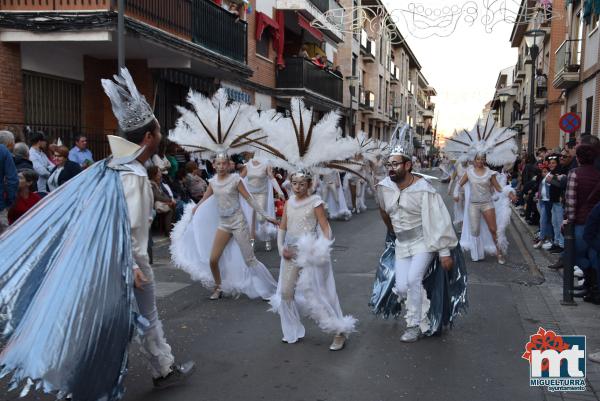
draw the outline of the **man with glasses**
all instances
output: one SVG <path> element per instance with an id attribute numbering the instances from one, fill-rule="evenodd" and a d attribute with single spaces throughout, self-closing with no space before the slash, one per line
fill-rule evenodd
<path id="1" fill-rule="evenodd" d="M 409 155 L 398 146 L 391 154 L 385 166 L 389 176 L 377 185 L 378 200 L 380 204 L 380 214 L 390 233 L 394 233 L 396 237 L 395 246 L 395 292 L 400 297 L 406 299 L 406 318 L 407 328 L 401 338 L 402 342 L 415 342 L 431 329 L 428 312 L 427 294 L 423 286 L 423 279 L 432 261 L 439 255 L 442 268 L 449 270 L 453 267 L 453 259 L 451 255 L 451 249 L 457 246 L 458 242 L 449 213 L 441 197 L 428 181 L 412 172 L 412 161 Z"/>

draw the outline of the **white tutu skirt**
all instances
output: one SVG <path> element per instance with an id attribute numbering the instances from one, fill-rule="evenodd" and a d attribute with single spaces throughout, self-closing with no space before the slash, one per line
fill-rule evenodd
<path id="1" fill-rule="evenodd" d="M 171 235 L 171 257 L 175 265 L 188 273 L 193 280 L 201 282 L 203 286 L 213 289 L 215 284 L 210 268 L 209 261 L 213 243 L 219 222 L 216 196 L 212 196 L 199 206 L 194 215 L 192 211 L 194 204 L 187 205 L 183 217 L 175 226 Z M 268 299 L 274 294 L 277 284 L 266 267 L 260 262 L 251 267 L 247 265 L 236 241 L 232 238 L 227 245 L 219 261 L 219 267 L 222 281 L 221 288 L 226 295 L 236 295 L 244 294 L 251 298 L 261 298 Z"/>
<path id="2" fill-rule="evenodd" d="M 354 331 L 357 321 L 352 315 L 343 315 L 336 289 L 330 255 L 330 247 L 332 242 L 322 237 L 316 238 L 311 235 L 305 235 L 296 243 L 297 249 L 297 256 L 294 262 L 289 262 L 281 258 L 281 268 L 277 292 L 270 300 L 271 310 L 280 315 L 284 342 L 293 343 L 304 336 L 304 327 L 300 320 L 300 316 L 307 316 L 316 322 L 320 329 L 329 334 L 343 333 L 347 336 Z M 293 300 L 284 300 L 281 293 L 283 285 L 282 280 L 284 269 L 290 268 L 291 263 L 297 263 L 300 268 L 300 273 L 295 288 Z"/>

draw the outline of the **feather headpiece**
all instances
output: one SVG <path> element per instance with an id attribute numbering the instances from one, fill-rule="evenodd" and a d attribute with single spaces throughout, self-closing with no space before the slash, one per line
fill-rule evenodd
<path id="1" fill-rule="evenodd" d="M 258 114 L 253 106 L 236 102 L 230 102 L 224 89 L 219 89 L 212 98 L 205 97 L 200 93 L 190 90 L 187 97 L 187 102 L 191 105 L 191 109 L 181 106 L 176 107 L 181 115 L 177 121 L 175 128 L 170 131 L 169 140 L 177 143 L 185 149 L 194 152 L 202 152 L 207 156 L 211 155 L 221 157 L 234 152 L 239 153 L 249 150 L 253 141 L 266 138 L 257 136 L 260 128 L 252 124 Z"/>
<path id="2" fill-rule="evenodd" d="M 252 145 L 263 153 L 269 156 L 273 165 L 291 171 L 303 171 L 306 176 L 308 172 L 324 168 L 348 171 L 347 163 L 345 159 L 354 156 L 358 150 L 357 142 L 353 139 L 341 137 L 341 129 L 337 126 L 341 116 L 335 111 L 327 113 L 320 121 L 315 120 L 314 111 L 305 107 L 304 102 L 298 98 L 292 98 L 291 103 L 291 112 L 289 117 L 285 117 L 272 111 L 262 113 L 254 119 L 253 125 L 259 126 L 262 130 L 261 135 L 267 135 L 267 140 L 252 140 Z"/>
<path id="3" fill-rule="evenodd" d="M 130 132 L 143 127 L 147 125 L 155 119 L 153 111 L 143 95 L 138 90 L 127 68 L 121 68 L 121 76 L 113 75 L 114 82 L 103 78 L 101 82 L 105 92 L 110 99 L 113 112 L 118 122 L 120 129 L 124 132 Z"/>
<path id="4" fill-rule="evenodd" d="M 516 160 L 518 149 L 515 140 L 516 132 L 508 128 L 500 128 L 495 126 L 495 121 L 492 116 L 489 116 L 483 125 L 480 119 L 471 131 L 463 130 L 448 138 L 445 145 L 444 152 L 456 155 L 459 160 L 465 159 L 469 160 L 473 160 L 479 155 L 485 155 L 487 163 L 493 166 L 502 166 L 512 163 Z"/>

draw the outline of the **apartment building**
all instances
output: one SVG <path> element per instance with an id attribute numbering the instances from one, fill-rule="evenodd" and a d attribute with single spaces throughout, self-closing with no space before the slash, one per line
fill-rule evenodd
<path id="1" fill-rule="evenodd" d="M 521 150 L 526 150 L 529 136 L 529 111 L 531 96 L 531 81 L 534 80 L 534 116 L 533 123 L 535 128 L 534 149 L 543 146 L 551 149 L 562 146 L 569 140 L 575 140 L 582 134 L 598 135 L 600 120 L 598 99 L 600 88 L 600 80 L 596 78 L 600 67 L 599 55 L 600 51 L 600 37 L 598 33 L 600 8 L 591 0 L 554 0 L 551 9 L 543 9 L 536 0 L 522 0 L 519 15 L 513 29 L 510 40 L 513 47 L 518 49 L 518 58 L 515 67 L 502 70 L 499 74 L 492 106 L 496 114 L 497 121 L 504 126 L 511 127 L 519 132 L 519 142 Z M 535 29 L 545 31 L 545 36 L 532 72 L 532 61 L 526 41 L 527 32 Z M 571 134 L 562 131 L 559 126 L 560 117 L 567 112 L 573 112 L 579 115 L 582 121 L 581 128 L 576 132 Z"/>
<path id="2" fill-rule="evenodd" d="M 426 82 L 424 77 L 419 78 L 421 66 L 405 42 L 391 41 L 387 35 L 377 35 L 364 29 L 347 32 L 343 30 L 343 18 L 330 15 L 329 10 L 341 11 L 361 4 L 355 0 L 250 0 L 247 8 L 238 0 L 126 0 L 124 9 L 125 25 L 124 42 L 126 63 L 141 91 L 154 106 L 156 115 L 165 133 L 173 127 L 178 115 L 173 105 L 183 104 L 190 88 L 210 96 L 219 88 L 224 88 L 232 99 L 256 105 L 260 109 L 275 108 L 285 113 L 292 97 L 299 96 L 320 115 L 333 110 L 340 111 L 344 132 L 356 133 L 360 128 L 374 137 L 388 138 L 397 120 L 406 121 L 416 128 L 430 107 L 426 93 L 434 93 L 418 82 Z M 53 139 L 60 138 L 68 143 L 75 134 L 84 133 L 98 156 L 108 153 L 105 135 L 116 132 L 117 126 L 99 81 L 109 77 L 117 71 L 118 0 L 0 0 L 0 125 L 19 133 L 26 127 L 44 130 Z M 384 6 L 379 0 L 364 0 L 363 5 Z M 237 13 L 230 12 L 231 2 L 238 4 Z M 326 69 L 313 61 L 318 55 Z"/>

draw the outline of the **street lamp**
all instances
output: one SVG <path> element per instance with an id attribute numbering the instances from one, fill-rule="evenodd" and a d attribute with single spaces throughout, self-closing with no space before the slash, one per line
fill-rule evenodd
<path id="1" fill-rule="evenodd" d="M 348 81 L 349 85 L 350 102 L 349 107 L 349 133 L 351 137 L 355 137 L 354 121 L 353 108 L 353 99 L 355 93 L 358 99 L 358 95 L 356 92 L 356 87 L 355 83 L 359 80 L 359 76 L 349 76 L 345 78 Z"/>
<path id="2" fill-rule="evenodd" d="M 504 127 L 505 125 L 505 106 L 508 100 L 509 96 L 508 94 L 500 94 L 498 97 L 502 107 L 501 114 L 501 126 Z"/>
<path id="3" fill-rule="evenodd" d="M 535 125 L 534 120 L 535 98 L 535 84 L 536 60 L 546 35 L 545 31 L 538 29 L 525 32 L 525 40 L 531 56 L 531 72 L 530 95 L 529 120 L 529 127 L 527 153 L 530 155 L 534 154 Z"/>

